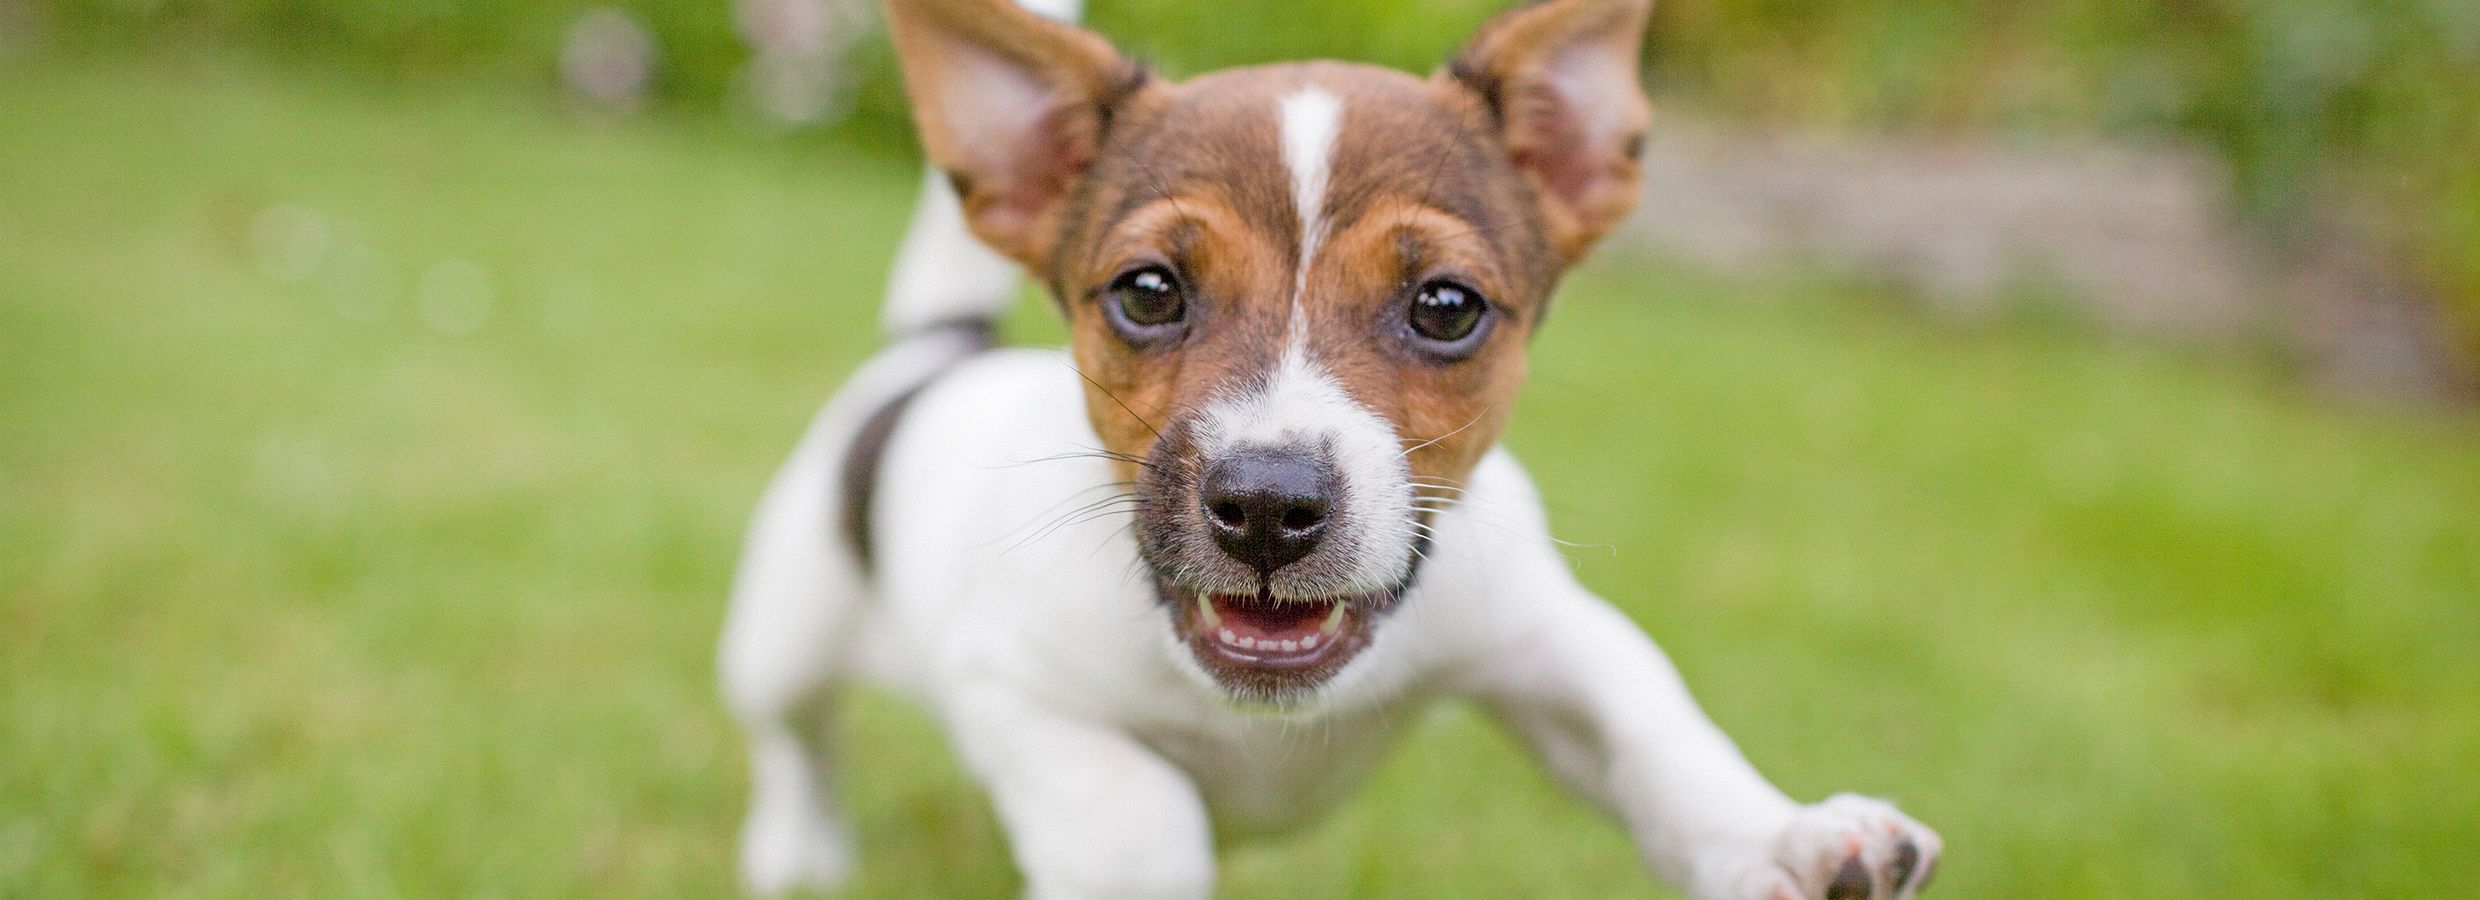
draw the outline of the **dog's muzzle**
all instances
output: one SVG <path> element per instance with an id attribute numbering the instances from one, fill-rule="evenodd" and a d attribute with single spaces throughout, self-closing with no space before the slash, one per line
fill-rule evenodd
<path id="1" fill-rule="evenodd" d="M 1168 429 L 1141 481 L 1140 544 L 1171 618 L 1175 638 L 1219 688 L 1243 701 L 1281 704 L 1301 699 L 1324 683 L 1366 648 L 1379 617 L 1398 602 L 1411 576 L 1411 554 L 1373 549 L 1371 526 L 1388 524 L 1413 510 L 1386 510 L 1378 515 L 1352 504 L 1354 485 L 1328 445 L 1313 441 L 1227 447 L 1211 453 L 1188 443 L 1186 428 Z"/>

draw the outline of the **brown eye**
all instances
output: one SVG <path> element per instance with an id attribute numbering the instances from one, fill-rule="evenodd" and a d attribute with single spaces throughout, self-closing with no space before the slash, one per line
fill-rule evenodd
<path id="1" fill-rule="evenodd" d="M 1452 281 L 1432 281 L 1423 285 L 1414 298 L 1408 316 L 1410 327 L 1421 338 L 1447 345 L 1459 344 L 1475 333 L 1486 310 L 1486 304 L 1477 292 Z"/>
<path id="2" fill-rule="evenodd" d="M 1176 323 L 1184 317 L 1186 310 L 1183 294 L 1175 277 L 1165 269 L 1155 265 L 1126 272 L 1113 281 L 1107 291 L 1107 302 L 1116 309 L 1119 318 L 1139 330 L 1151 330 Z"/>

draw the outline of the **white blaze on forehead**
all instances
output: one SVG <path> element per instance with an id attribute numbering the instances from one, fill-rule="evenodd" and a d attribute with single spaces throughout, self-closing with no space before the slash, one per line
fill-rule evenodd
<path id="1" fill-rule="evenodd" d="M 1279 115 L 1284 163 L 1291 177 L 1295 210 L 1300 222 L 1301 248 L 1297 259 L 1289 325 L 1290 341 L 1296 351 L 1304 341 L 1303 296 L 1313 257 L 1324 234 L 1324 205 L 1333 146 L 1341 117 L 1341 100 L 1327 90 L 1312 85 L 1279 99 Z"/>
<path id="2" fill-rule="evenodd" d="M 1331 460 L 1342 489 L 1342 526 L 1319 551 L 1342 563 L 1339 580 L 1314 585 L 1291 583 L 1279 572 L 1273 586 L 1279 594 L 1360 594 L 1391 587 L 1400 577 L 1414 547 L 1409 470 L 1392 424 L 1355 399 L 1335 376 L 1311 358 L 1307 345 L 1304 295 L 1311 266 L 1326 231 L 1324 210 L 1332 153 L 1342 114 L 1340 98 L 1312 85 L 1282 97 L 1278 103 L 1281 147 L 1301 234 L 1284 351 L 1272 369 L 1261 380 L 1217 396 L 1200 414 L 1196 449 L 1209 461 L 1254 448 L 1290 448 L 1319 453 Z"/>
<path id="3" fill-rule="evenodd" d="M 1287 445 L 1320 445 L 1340 434 L 1370 429 L 1389 436 L 1392 431 L 1385 421 L 1354 400 L 1340 382 L 1320 366 L 1298 354 L 1286 353 L 1264 380 L 1245 389 L 1220 395 L 1203 412 L 1199 445 L 1209 456 L 1241 448 Z"/>

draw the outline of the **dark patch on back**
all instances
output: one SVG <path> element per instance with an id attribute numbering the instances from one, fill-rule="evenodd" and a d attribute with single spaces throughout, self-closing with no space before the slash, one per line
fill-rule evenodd
<path id="1" fill-rule="evenodd" d="M 963 350 L 931 371 L 918 382 L 888 400 L 865 419 L 847 447 L 842 462 L 840 484 L 840 528 L 866 576 L 874 571 L 874 536 L 871 525 L 882 461 L 888 444 L 907 409 L 922 392 L 962 362 L 995 346 L 995 328 L 988 320 L 972 319 L 932 325 L 913 339 L 942 334 L 963 335 Z"/>

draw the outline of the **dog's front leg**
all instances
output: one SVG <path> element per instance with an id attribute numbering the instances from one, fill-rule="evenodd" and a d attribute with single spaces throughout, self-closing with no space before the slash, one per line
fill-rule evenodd
<path id="1" fill-rule="evenodd" d="M 1530 622 L 1484 666 L 1474 690 L 1494 712 L 1529 743 L 1564 783 L 1622 818 L 1654 870 L 1701 900 L 1894 900 L 1913 897 L 1927 881 L 1942 846 L 1938 836 L 1883 801 L 1845 794 L 1806 807 L 1795 803 L 1760 776 L 1728 738 L 1700 711 L 1672 664 L 1632 621 L 1574 583 L 1554 558 L 1530 565 L 1522 602 Z"/>
<path id="2" fill-rule="evenodd" d="M 1214 875 L 1213 841 L 1205 808 L 1189 776 L 1119 729 L 1052 712 L 1006 685 L 965 688 L 952 694 L 946 723 L 963 759 L 989 790 L 1026 883 L 1026 895 L 1035 900 L 1158 900 L 1201 900 L 1211 894 Z"/>

